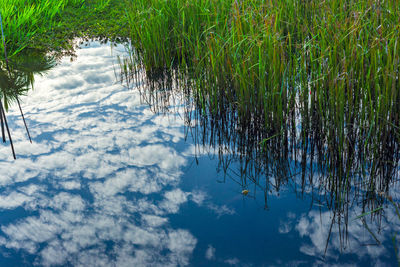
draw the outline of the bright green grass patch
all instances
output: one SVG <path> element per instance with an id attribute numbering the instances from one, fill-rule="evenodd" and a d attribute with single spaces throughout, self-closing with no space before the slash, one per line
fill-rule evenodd
<path id="1" fill-rule="evenodd" d="M 43 33 L 47 29 L 53 27 L 56 22 L 54 19 L 67 5 L 75 5 L 82 4 L 83 0 L 62 0 L 58 1 L 46 0 L 37 1 L 33 0 L 0 0 L 0 10 L 3 22 L 4 37 L 6 41 L 6 48 L 10 51 L 9 56 L 11 56 L 25 47 L 34 34 Z M 4 48 L 2 43 L 1 45 L 1 49 L 4 55 Z"/>
<path id="2" fill-rule="evenodd" d="M 70 40 L 78 37 L 85 39 L 99 39 L 103 41 L 109 40 L 119 42 L 124 41 L 129 36 L 127 22 L 124 15 L 125 6 L 123 0 L 94 0 L 90 1 L 86 0 L 80 8 L 73 6 L 69 6 L 64 9 L 62 13 L 57 19 L 57 25 L 49 30 L 44 34 L 36 35 L 32 40 L 31 45 L 36 48 L 40 48 L 47 51 L 59 50 L 70 46 Z"/>
<path id="3" fill-rule="evenodd" d="M 10 57 L 27 47 L 38 48 L 49 52 L 71 49 L 71 40 L 77 37 L 84 38 L 97 38 L 118 40 L 118 38 L 128 36 L 122 14 L 124 10 L 122 0 L 63 0 L 59 1 L 45 0 L 30 0 L 26 1 L 18 0 L 0 0 L 0 9 L 3 20 L 3 25 L 5 36 L 7 50 Z M 1 53 L 0 58 L 4 58 L 4 49 L 1 43 L 0 48 Z"/>

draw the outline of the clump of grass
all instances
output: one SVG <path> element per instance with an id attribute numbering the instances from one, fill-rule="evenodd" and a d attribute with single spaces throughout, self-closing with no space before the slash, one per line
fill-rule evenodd
<path id="1" fill-rule="evenodd" d="M 400 6 L 396 1 L 299 1 L 295 0 L 281 1 L 227 0 L 223 1 L 209 0 L 140 0 L 127 2 L 128 7 L 126 13 L 131 29 L 131 36 L 137 62 L 146 70 L 157 68 L 178 68 L 192 78 L 195 92 L 203 107 L 212 113 L 221 111 L 219 105 L 222 97 L 228 100 L 242 125 L 253 124 L 262 128 L 258 143 L 266 144 L 269 137 L 282 134 L 283 141 L 300 139 L 303 146 L 321 151 L 321 161 L 327 162 L 334 176 L 346 176 L 350 170 L 361 169 L 365 161 L 378 158 L 371 168 L 373 175 L 392 159 L 390 155 L 398 147 L 400 103 L 399 82 L 399 62 L 400 48 L 398 43 Z M 292 152 L 296 154 L 296 147 L 292 146 Z M 301 125 L 300 132 L 295 129 Z"/>

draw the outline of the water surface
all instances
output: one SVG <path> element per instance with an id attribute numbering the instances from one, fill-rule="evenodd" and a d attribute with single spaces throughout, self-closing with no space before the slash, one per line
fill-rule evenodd
<path id="1" fill-rule="evenodd" d="M 324 197 L 322 193 L 311 189 L 299 192 L 300 175 L 294 175 L 286 185 L 278 190 L 268 185 L 274 184 L 274 177 L 269 177 L 270 181 L 261 180 L 260 184 L 246 184 L 249 195 L 242 194 L 244 184 L 240 171 L 241 161 L 227 154 L 221 157 L 231 161 L 225 173 L 222 169 L 217 152 L 208 147 L 199 147 L 188 130 L 184 117 L 184 104 L 177 99 L 168 113 L 155 113 L 153 108 L 144 102 L 140 92 L 133 87 L 130 91 L 116 80 L 116 56 L 125 54 L 123 46 L 112 47 L 94 42 L 77 50 L 76 60 L 65 58 L 45 74 L 35 76 L 34 88 L 21 101 L 33 141 L 31 145 L 26 136 L 17 106 L 13 105 L 7 115 L 18 160 L 13 160 L 8 144 L 0 145 L 0 219 L 0 266 L 55 266 L 257 266 L 294 266 L 329 265 L 390 266 L 396 264 L 395 245 L 391 240 L 400 230 L 399 220 L 391 203 L 385 203 L 379 216 L 356 218 L 365 211 L 356 199 L 348 208 L 348 217 L 340 220 L 330 208 L 313 200 Z M 393 185 L 390 194 L 397 201 L 397 186 Z"/>

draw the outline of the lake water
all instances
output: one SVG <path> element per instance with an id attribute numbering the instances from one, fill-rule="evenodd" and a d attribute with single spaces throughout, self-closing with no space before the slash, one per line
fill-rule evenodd
<path id="1" fill-rule="evenodd" d="M 8 143 L 0 146 L 0 266 L 185 266 L 320 266 L 325 265 L 392 266 L 397 264 L 395 248 L 400 244 L 395 236 L 400 233 L 400 222 L 391 203 L 383 204 L 380 216 L 356 218 L 367 211 L 357 199 L 348 208 L 348 217 L 340 221 L 331 209 L 312 201 L 316 195 L 323 198 L 322 194 L 311 190 L 299 193 L 297 176 L 277 191 L 273 188 L 262 190 L 259 185 L 247 184 L 248 195 L 243 194 L 243 181 L 240 175 L 240 160 L 233 157 L 226 173 L 222 170 L 217 153 L 211 148 L 198 146 L 187 132 L 183 112 L 184 106 L 177 100 L 170 112 L 158 114 L 145 102 L 136 88 L 129 90 L 116 81 L 116 56 L 125 54 L 123 46 L 112 47 L 94 42 L 77 50 L 75 61 L 65 58 L 43 76 L 36 75 L 34 87 L 21 101 L 33 140 L 31 145 L 27 138 L 18 109 L 14 104 L 7 114 L 18 160 L 13 159 Z M 394 185 L 390 191 L 395 202 L 399 201 L 398 186 Z"/>

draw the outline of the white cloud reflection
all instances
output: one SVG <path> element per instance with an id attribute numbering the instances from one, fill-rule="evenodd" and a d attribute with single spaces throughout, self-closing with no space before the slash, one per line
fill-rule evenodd
<path id="1" fill-rule="evenodd" d="M 400 222 L 392 206 L 385 207 L 385 215 L 379 220 L 375 219 L 371 220 L 369 215 L 365 216 L 366 227 L 357 216 L 364 213 L 359 207 L 352 207 L 349 211 L 349 217 L 347 222 L 343 222 L 344 218 L 341 218 L 342 222 L 338 223 L 337 215 L 334 216 L 332 211 L 323 211 L 313 210 L 302 214 L 296 218 L 293 213 L 288 212 L 286 220 L 280 220 L 279 233 L 284 234 L 293 233 L 298 234 L 301 238 L 302 242 L 299 247 L 300 252 L 308 256 L 311 256 L 313 260 L 306 264 L 316 266 L 341 266 L 345 264 L 332 265 L 331 262 L 343 262 L 339 258 L 348 255 L 353 255 L 351 260 L 348 260 L 347 266 L 357 266 L 362 262 L 367 262 L 373 266 L 391 266 L 382 260 L 387 259 L 394 256 L 394 246 L 391 242 L 394 235 L 400 232 Z M 381 245 L 378 243 L 386 243 L 386 245 Z"/>
<path id="2" fill-rule="evenodd" d="M 77 51 L 78 56 L 75 62 L 64 60 L 45 77 L 36 77 L 35 90 L 30 92 L 28 97 L 23 99 L 23 106 L 34 141 L 34 145 L 28 145 L 21 123 L 16 109 L 8 114 L 13 134 L 18 160 L 12 160 L 8 146 L 0 146 L 0 157 L 7 160 L 0 163 L 0 183 L 5 189 L 0 192 L 0 209 L 7 210 L 22 207 L 27 213 L 18 219 L 1 225 L 0 245 L 10 249 L 22 250 L 36 255 L 35 264 L 46 266 L 70 264 L 77 266 L 165 266 L 188 265 L 197 240 L 190 232 L 184 229 L 175 229 L 169 224 L 168 215 L 178 212 L 181 205 L 192 199 L 198 203 L 200 193 L 193 194 L 176 188 L 180 180 L 182 167 L 188 163 L 174 147 L 165 145 L 183 141 L 184 136 L 182 130 L 183 120 L 177 116 L 171 116 L 167 122 L 164 116 L 151 114 L 140 102 L 139 92 L 126 90 L 114 82 L 113 57 L 108 46 L 93 45 Z M 118 53 L 119 46 L 113 53 Z"/>
<path id="3" fill-rule="evenodd" d="M 211 245 L 209 245 L 206 251 L 205 258 L 206 256 L 206 259 L 210 260 L 214 260 L 215 258 L 216 249 Z"/>

